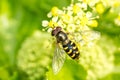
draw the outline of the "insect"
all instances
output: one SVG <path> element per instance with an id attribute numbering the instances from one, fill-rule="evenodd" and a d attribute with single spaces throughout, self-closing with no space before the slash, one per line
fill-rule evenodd
<path id="1" fill-rule="evenodd" d="M 68 39 L 68 38 L 67 34 L 62 31 L 61 32 L 61 27 L 56 27 L 52 32 L 52 36 L 55 36 L 57 40 L 57 43 L 61 43 L 64 50 L 72 59 L 78 59 L 79 58 L 79 54 L 80 54 L 77 47 L 75 43 Z"/>
<path id="2" fill-rule="evenodd" d="M 56 27 L 52 30 L 51 35 L 55 37 L 57 42 L 56 48 L 54 53 L 52 65 L 53 71 L 56 75 L 60 70 L 64 63 L 66 55 L 65 53 L 66 53 L 73 59 L 78 60 L 80 55 L 80 53 L 77 46 L 76 45 L 73 41 L 69 39 L 67 33 L 63 32 L 61 27 L 58 26 Z M 59 46 L 62 45 L 62 48 Z"/>

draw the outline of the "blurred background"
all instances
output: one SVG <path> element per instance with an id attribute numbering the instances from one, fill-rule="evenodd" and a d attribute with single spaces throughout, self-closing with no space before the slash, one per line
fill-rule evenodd
<path id="1" fill-rule="evenodd" d="M 65 63 L 63 67 L 60 72 L 56 75 L 53 74 L 51 67 L 52 61 L 52 57 L 54 52 L 54 48 L 49 41 L 50 40 L 52 39 L 50 34 L 42 31 L 43 27 L 42 26 L 42 20 L 48 20 L 47 15 L 47 14 L 51 9 L 54 5 L 60 8 L 68 6 L 71 2 L 71 0 L 62 0 L 64 1 L 58 0 L 1 0 L 0 3 L 0 80 L 54 80 L 119 80 L 120 78 L 120 1 L 118 0 L 96 0 L 99 2 L 94 5 L 94 7 L 98 8 L 98 14 L 100 18 L 96 21 L 98 21 L 98 26 L 96 27 L 92 27 L 93 30 L 101 32 L 101 36 L 95 46 L 90 49 L 87 49 L 86 53 L 87 55 L 83 54 L 84 57 L 81 56 L 81 64 L 79 64 L 70 59 L 66 59 Z M 95 0 L 82 0 L 88 2 L 94 1 Z"/>

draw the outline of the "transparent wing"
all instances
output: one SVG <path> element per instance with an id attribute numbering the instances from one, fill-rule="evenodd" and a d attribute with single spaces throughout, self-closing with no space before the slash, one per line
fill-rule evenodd
<path id="1" fill-rule="evenodd" d="M 85 44 L 93 41 L 99 38 L 100 36 L 100 32 L 96 31 L 88 30 L 86 30 L 84 31 L 72 33 L 69 34 L 72 35 L 75 42 L 80 43 L 80 45 L 85 45 Z"/>
<path id="2" fill-rule="evenodd" d="M 57 45 L 55 50 L 53 58 L 52 67 L 54 74 L 57 74 L 59 72 L 63 65 L 65 60 L 66 55 L 63 49 L 59 48 L 61 47 Z"/>

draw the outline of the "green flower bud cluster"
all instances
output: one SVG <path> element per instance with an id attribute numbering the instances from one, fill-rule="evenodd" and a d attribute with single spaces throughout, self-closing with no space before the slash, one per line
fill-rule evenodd
<path id="1" fill-rule="evenodd" d="M 82 64 L 85 68 L 86 69 L 88 74 L 87 79 L 88 80 L 98 80 L 100 78 L 104 77 L 108 74 L 112 72 L 114 65 L 114 61 L 113 63 L 114 59 L 114 55 L 113 54 L 116 49 L 116 47 L 115 47 L 113 42 L 110 40 L 109 39 L 109 38 L 104 37 L 100 39 L 97 43 L 98 44 L 95 44 L 91 47 L 83 50 L 83 53 L 82 51 L 81 56 L 79 62 L 80 60 L 80 64 Z M 110 43 L 109 44 L 109 45 L 105 43 L 106 42 Z"/>
<path id="2" fill-rule="evenodd" d="M 52 55 L 52 48 L 48 40 L 48 36 L 50 35 L 44 34 L 43 34 L 39 31 L 35 31 L 35 33 L 33 34 L 34 35 L 26 39 L 21 47 L 21 49 L 19 51 L 17 59 L 18 57 L 18 65 L 19 69 L 26 73 L 28 75 L 28 79 L 30 80 L 34 80 L 38 79 L 36 80 L 41 79 L 39 80 L 43 79 L 42 80 L 45 78 L 45 74 L 48 69 L 49 65 L 51 64 L 51 60 L 50 56 Z"/>

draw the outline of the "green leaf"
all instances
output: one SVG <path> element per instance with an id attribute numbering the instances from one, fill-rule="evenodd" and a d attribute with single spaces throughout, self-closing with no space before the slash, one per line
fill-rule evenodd
<path id="1" fill-rule="evenodd" d="M 120 51 L 116 51 L 114 54 L 114 58 L 115 56 L 114 61 L 115 66 L 116 65 L 120 65 Z"/>
<path id="2" fill-rule="evenodd" d="M 4 67 L 0 67 L 0 80 L 9 80 L 10 76 L 8 72 Z"/>
<path id="3" fill-rule="evenodd" d="M 79 64 L 76 62 L 72 60 L 66 60 L 64 64 L 64 65 L 60 71 L 57 75 L 54 75 L 54 74 L 50 68 L 50 70 L 47 74 L 47 76 L 48 80 L 86 80 L 87 73 L 85 69 Z"/>
<path id="4" fill-rule="evenodd" d="M 100 80 L 119 80 L 120 78 L 120 72 L 119 74 L 117 73 L 112 73 L 103 78 L 99 79 Z"/>

